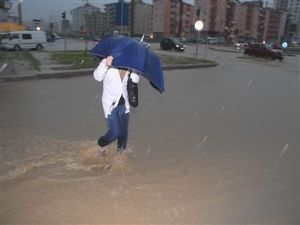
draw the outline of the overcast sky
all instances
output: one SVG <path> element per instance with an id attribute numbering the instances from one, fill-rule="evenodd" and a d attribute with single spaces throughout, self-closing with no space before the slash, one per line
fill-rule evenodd
<path id="1" fill-rule="evenodd" d="M 60 17 L 62 12 L 66 10 L 67 12 L 67 18 L 71 20 L 71 17 L 69 13 L 71 9 L 73 9 L 79 6 L 83 5 L 84 1 L 80 0 L 23 0 L 22 10 L 23 12 L 23 20 L 26 21 L 31 21 L 34 19 L 41 19 L 50 20 L 51 16 L 52 20 L 56 20 Z M 114 3 L 119 1 L 117 0 L 89 0 L 89 3 L 95 6 L 102 8 L 102 10 L 104 9 L 103 5 L 109 3 Z M 192 4 L 194 3 L 194 0 L 185 0 L 185 2 Z M 152 0 L 144 0 L 144 2 L 148 3 L 152 3 Z M 126 1 L 129 2 L 129 0 Z"/>

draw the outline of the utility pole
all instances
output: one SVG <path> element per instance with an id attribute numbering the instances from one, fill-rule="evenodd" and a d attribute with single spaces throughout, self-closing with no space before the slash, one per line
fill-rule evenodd
<path id="1" fill-rule="evenodd" d="M 89 1 L 87 0 L 82 0 L 84 3 L 84 8 L 85 6 L 83 14 L 84 20 L 84 31 L 83 29 L 84 33 L 85 48 L 85 52 L 87 52 L 88 39 L 88 35 L 87 34 L 89 33 L 87 33 L 89 29 L 88 30 L 89 21 L 88 23 L 89 17 L 91 17 L 93 16 L 89 16 L 89 15 L 88 11 L 87 6 L 89 3 Z"/>
<path id="2" fill-rule="evenodd" d="M 66 12 L 65 10 L 62 14 L 62 26 L 64 41 L 64 50 L 65 52 L 67 48 L 66 45 Z"/>
<path id="3" fill-rule="evenodd" d="M 136 2 L 135 0 L 131 0 L 131 20 L 130 22 L 131 28 L 130 32 L 132 37 L 134 36 L 135 28 L 134 30 L 135 15 L 135 6 Z"/>
<path id="4" fill-rule="evenodd" d="M 22 2 L 20 1 L 18 5 L 18 19 L 19 25 L 22 25 Z"/>

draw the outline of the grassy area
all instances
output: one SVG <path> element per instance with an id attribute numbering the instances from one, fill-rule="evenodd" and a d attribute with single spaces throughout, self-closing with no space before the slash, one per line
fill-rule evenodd
<path id="1" fill-rule="evenodd" d="M 28 61 L 30 63 L 30 67 L 36 70 L 40 70 L 40 66 L 41 64 L 39 60 L 38 60 L 34 57 L 33 56 L 30 52 L 24 51 L 22 52 L 17 52 L 17 58 L 20 57 L 20 59 L 24 61 Z"/>
<path id="2" fill-rule="evenodd" d="M 11 52 L 1 51 L 0 54 L 0 64 L 5 63 L 12 63 L 12 62 L 17 60 L 19 61 L 23 61 L 29 63 L 29 67 L 34 70 L 40 70 L 40 61 L 33 57 L 31 53 L 27 51 Z"/>
<path id="3" fill-rule="evenodd" d="M 71 69 L 88 68 L 92 68 L 97 66 L 99 62 L 99 59 L 98 59 L 94 56 L 83 51 L 69 51 L 65 52 L 63 51 L 60 51 L 52 53 L 51 59 L 55 61 L 58 64 L 71 65 L 68 67 L 59 67 L 55 69 Z M 215 63 L 212 61 L 202 59 L 198 59 L 190 57 L 176 56 L 167 55 L 163 54 L 159 54 L 161 55 L 158 55 L 161 61 L 162 65 L 179 64 L 185 64 L 206 63 Z"/>
<path id="4" fill-rule="evenodd" d="M 99 60 L 95 57 L 90 54 L 89 54 L 84 51 L 66 51 L 68 52 L 62 51 L 59 51 L 52 53 L 51 58 L 53 60 L 58 64 L 71 65 L 67 68 L 64 68 L 65 69 L 74 69 L 87 68 L 91 68 L 96 67 L 99 62 Z M 58 68 L 57 69 L 64 69 L 63 68 Z"/>

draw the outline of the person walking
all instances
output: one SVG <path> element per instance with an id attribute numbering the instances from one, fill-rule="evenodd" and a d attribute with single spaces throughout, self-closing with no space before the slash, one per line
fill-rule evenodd
<path id="1" fill-rule="evenodd" d="M 129 119 L 130 105 L 128 100 L 127 85 L 129 73 L 131 78 L 134 83 L 138 83 L 140 78 L 137 74 L 126 69 L 120 69 L 112 67 L 113 56 L 109 56 L 103 59 L 93 73 L 94 79 L 100 82 L 103 81 L 102 104 L 107 125 L 108 129 L 106 133 L 98 139 L 98 144 L 100 147 L 104 147 L 117 140 L 117 147 L 118 152 L 122 152 L 127 148 L 128 133 Z M 105 150 L 103 150 L 103 154 L 105 155 Z"/>

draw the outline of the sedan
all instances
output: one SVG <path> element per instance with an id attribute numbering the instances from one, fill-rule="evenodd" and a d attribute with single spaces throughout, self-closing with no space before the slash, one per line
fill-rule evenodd
<path id="1" fill-rule="evenodd" d="M 160 46 L 162 50 L 171 50 L 173 49 L 177 51 L 182 52 L 185 50 L 185 45 L 183 43 L 182 44 L 178 38 L 163 38 L 160 43 Z"/>
<path id="2" fill-rule="evenodd" d="M 246 46 L 245 47 L 244 53 L 245 55 L 249 55 L 258 57 L 267 58 L 272 60 L 277 59 L 281 61 L 282 59 L 283 61 L 283 57 L 281 52 L 267 47 L 265 44 L 260 44 L 260 43 L 258 44 L 249 44 Z"/>

